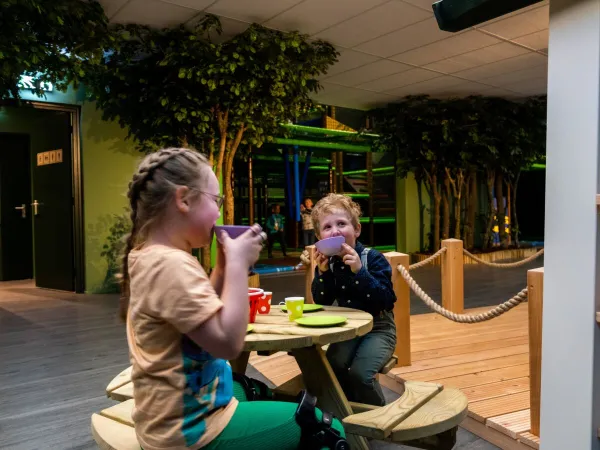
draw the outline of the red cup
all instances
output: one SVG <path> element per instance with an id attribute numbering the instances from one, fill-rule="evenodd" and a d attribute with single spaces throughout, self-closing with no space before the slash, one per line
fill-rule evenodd
<path id="1" fill-rule="evenodd" d="M 250 310 L 249 315 L 249 322 L 254 323 L 258 309 L 259 301 L 264 296 L 264 292 L 262 289 L 254 288 L 249 288 L 248 293 Z"/>
<path id="2" fill-rule="evenodd" d="M 258 313 L 261 314 L 268 314 L 270 311 L 271 302 L 272 296 L 272 292 L 267 291 L 263 293 L 263 297 L 259 299 L 258 304 Z"/>

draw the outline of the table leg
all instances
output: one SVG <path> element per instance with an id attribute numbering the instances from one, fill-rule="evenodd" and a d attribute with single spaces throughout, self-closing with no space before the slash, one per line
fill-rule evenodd
<path id="1" fill-rule="evenodd" d="M 319 345 L 310 347 L 293 350 L 292 353 L 296 359 L 302 372 L 304 383 L 309 393 L 317 397 L 319 407 L 335 415 L 337 418 L 342 419 L 354 413 L 323 351 Z M 348 441 L 353 450 L 368 450 L 369 448 L 367 441 L 364 437 L 350 434 L 346 436 Z"/>
<path id="2" fill-rule="evenodd" d="M 250 354 L 250 352 L 244 351 L 240 355 L 237 359 L 229 361 L 231 365 L 233 372 L 244 375 L 246 371 L 247 366 Z"/>

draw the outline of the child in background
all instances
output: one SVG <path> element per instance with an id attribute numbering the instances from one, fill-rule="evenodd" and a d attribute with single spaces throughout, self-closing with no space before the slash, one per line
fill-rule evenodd
<path id="1" fill-rule="evenodd" d="M 314 226 L 312 222 L 312 216 L 311 218 L 313 203 L 310 198 L 305 198 L 303 203 L 301 206 L 302 227 L 303 235 L 303 243 L 304 247 L 315 244 L 315 239 Z"/>
<path id="2" fill-rule="evenodd" d="M 267 219 L 266 224 L 268 239 L 268 258 L 273 258 L 272 250 L 274 242 L 277 241 L 280 243 L 284 258 L 287 257 L 284 230 L 284 224 L 285 220 L 284 216 L 280 214 L 280 205 L 274 204 L 271 208 L 272 213 Z"/>
<path id="3" fill-rule="evenodd" d="M 132 415 L 138 440 L 144 450 L 186 449 L 233 450 L 252 448 L 279 450 L 302 448 L 329 448 L 298 424 L 297 404 L 271 401 L 249 401 L 243 386 L 232 380 L 232 370 L 227 360 L 236 358 L 243 349 L 249 315 L 247 268 L 256 262 L 266 236 L 257 224 L 233 241 L 224 233 L 219 237 L 217 264 L 209 278 L 190 249 L 209 245 L 222 202 L 218 181 L 204 157 L 188 149 L 168 148 L 147 156 L 141 163 L 129 186 L 128 196 L 131 208 L 132 231 L 127 240 L 122 273 L 121 315 L 126 319 L 128 344 L 132 363 L 135 407 Z M 328 431 L 343 439 L 344 433 L 340 421 L 334 420 Z M 322 424 L 322 412 L 312 408 L 311 418 Z M 316 444 L 308 447 L 301 442 Z"/>
<path id="4" fill-rule="evenodd" d="M 346 196 L 339 194 L 330 194 L 317 202 L 313 210 L 312 217 L 318 240 L 341 235 L 346 239 L 339 256 L 327 257 L 317 250 L 315 254 L 317 265 L 311 291 L 316 304 L 332 305 L 335 301 L 340 306 L 360 309 L 373 315 L 373 330 L 366 335 L 349 341 L 331 344 L 328 349 L 326 355 L 345 393 L 350 401 L 381 406 L 386 403 L 381 387 L 376 379 L 376 375 L 393 354 L 396 343 L 396 333 L 393 312 L 393 307 L 396 300 L 391 279 L 391 267 L 383 255 L 378 251 L 364 247 L 357 239 L 362 231 L 359 219 L 361 213 L 360 206 Z"/>

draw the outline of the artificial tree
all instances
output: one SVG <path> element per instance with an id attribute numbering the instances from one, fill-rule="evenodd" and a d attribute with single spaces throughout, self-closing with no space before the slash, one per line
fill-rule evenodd
<path id="1" fill-rule="evenodd" d="M 20 101 L 19 84 L 22 75 L 33 77 L 35 81 L 31 90 L 37 95 L 43 98 L 42 84 L 51 83 L 57 90 L 64 90 L 72 83 L 76 84 L 85 79 L 87 73 L 102 60 L 103 52 L 115 43 L 108 27 L 108 20 L 101 6 L 97 1 L 63 0 L 44 1 L 40 0 L 3 0 L 1 4 L 0 17 L 0 100 L 12 99 Z"/>
<path id="2" fill-rule="evenodd" d="M 209 14 L 190 29 L 183 26 L 160 30 L 138 25 L 126 25 L 116 29 L 122 39 L 117 49 L 105 57 L 105 63 L 90 82 L 90 91 L 105 119 L 118 121 L 125 128 L 143 151 L 151 151 L 159 147 L 174 145 L 191 146 L 206 154 L 216 173 L 223 180 L 224 196 L 224 223 L 231 224 L 233 220 L 232 169 L 235 156 L 241 146 L 248 144 L 258 147 L 282 131 L 280 123 L 295 120 L 314 106 L 310 96 L 321 88 L 317 79 L 336 61 L 337 53 L 333 46 L 323 41 L 308 41 L 307 36 L 294 32 L 286 33 L 253 24 L 246 31 L 223 42 L 214 41 L 221 31 L 219 19 Z"/>
<path id="3" fill-rule="evenodd" d="M 431 246 L 433 251 L 438 250 L 441 238 L 462 236 L 467 248 L 474 247 L 474 232 L 477 213 L 477 196 L 478 178 L 485 180 L 489 205 L 485 220 L 483 242 L 485 247 L 490 247 L 494 220 L 494 198 L 499 198 L 497 215 L 502 243 L 505 247 L 508 241 L 503 224 L 504 204 L 501 200 L 507 186 L 507 205 L 511 213 L 513 241 L 518 244 L 518 222 L 516 208 L 516 192 L 521 171 L 542 158 L 545 150 L 545 98 L 532 98 L 519 103 L 497 98 L 473 97 L 443 100 L 420 96 L 414 96 L 373 112 L 381 141 L 389 148 L 396 149 L 398 176 L 404 176 L 409 172 L 414 172 L 419 191 L 422 182 L 431 196 L 433 215 Z M 420 222 L 424 219 L 421 205 Z"/>

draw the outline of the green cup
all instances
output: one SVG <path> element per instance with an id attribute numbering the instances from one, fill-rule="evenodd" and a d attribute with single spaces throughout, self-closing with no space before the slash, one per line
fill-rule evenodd
<path id="1" fill-rule="evenodd" d="M 304 304 L 304 297 L 285 297 L 285 303 L 288 314 L 289 321 L 294 321 L 299 318 L 301 318 L 303 314 Z"/>

